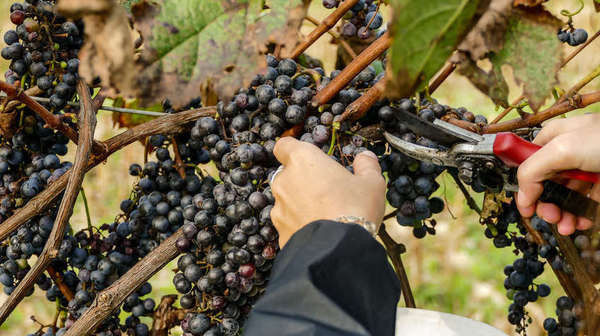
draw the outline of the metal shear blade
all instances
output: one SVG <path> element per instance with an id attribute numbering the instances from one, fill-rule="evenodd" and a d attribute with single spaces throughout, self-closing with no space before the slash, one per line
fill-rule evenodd
<path id="1" fill-rule="evenodd" d="M 429 162 L 436 164 L 436 165 L 456 167 L 457 163 L 456 163 L 454 155 L 450 154 L 450 152 L 446 150 L 441 150 L 418 145 L 401 139 L 387 132 L 384 132 L 384 136 L 390 145 L 400 151 L 404 154 L 417 160 Z"/>

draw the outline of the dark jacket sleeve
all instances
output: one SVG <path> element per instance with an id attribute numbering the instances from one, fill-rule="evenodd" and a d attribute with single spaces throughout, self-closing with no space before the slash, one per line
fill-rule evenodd
<path id="1" fill-rule="evenodd" d="M 243 336 L 265 336 L 269 335 L 288 336 L 318 336 L 358 335 L 389 336 L 394 335 L 396 310 L 400 294 L 400 286 L 382 246 L 363 228 L 357 225 L 326 221 L 317 221 L 308 225 L 294 235 L 278 255 L 273 268 L 270 281 L 262 298 L 258 300 L 245 326 Z"/>

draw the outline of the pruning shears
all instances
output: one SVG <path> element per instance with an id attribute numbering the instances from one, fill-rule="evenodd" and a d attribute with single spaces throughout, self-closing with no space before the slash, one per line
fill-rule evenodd
<path id="1" fill-rule="evenodd" d="M 525 140 L 514 133 L 506 132 L 494 134 L 481 134 L 474 133 L 439 119 L 429 122 L 407 111 L 396 109 L 395 114 L 399 121 L 406 126 L 417 135 L 427 138 L 442 146 L 434 148 L 424 146 L 403 140 L 385 131 L 384 136 L 390 145 L 404 154 L 415 159 L 433 163 L 437 165 L 456 168 L 460 179 L 470 185 L 476 180 L 482 185 L 491 190 L 497 190 L 502 189 L 513 192 L 518 190 L 516 171 L 519 165 L 542 147 Z M 597 215 L 598 203 L 582 194 L 553 181 L 544 181 L 544 190 L 540 201 L 555 204 L 561 208 L 574 214 L 594 221 Z M 600 182 L 600 174 L 576 170 L 568 170 L 560 173 L 558 177 L 594 183 Z"/>

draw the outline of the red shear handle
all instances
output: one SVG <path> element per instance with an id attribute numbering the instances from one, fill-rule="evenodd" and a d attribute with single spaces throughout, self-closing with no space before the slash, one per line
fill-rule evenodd
<path id="1" fill-rule="evenodd" d="M 498 133 L 494 142 L 493 148 L 494 154 L 508 166 L 511 167 L 517 167 L 534 153 L 538 151 L 541 147 L 527 141 L 512 133 L 505 132 L 503 133 Z M 595 173 L 586 172 L 579 170 L 568 170 L 560 173 L 559 176 L 569 179 L 573 179 L 588 182 L 596 183 L 600 182 L 600 175 Z"/>

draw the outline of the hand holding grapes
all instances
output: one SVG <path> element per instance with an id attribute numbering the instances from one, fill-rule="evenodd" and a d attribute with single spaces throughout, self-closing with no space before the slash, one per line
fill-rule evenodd
<path id="1" fill-rule="evenodd" d="M 533 142 L 543 147 L 520 166 L 518 171 L 519 191 L 517 198 L 517 205 L 522 215 L 530 218 L 535 212 L 546 221 L 558 225 L 558 231 L 565 236 L 571 234 L 576 230 L 584 230 L 590 228 L 592 224 L 590 220 L 576 217 L 572 214 L 561 210 L 556 205 L 540 202 L 538 200 L 543 190 L 542 181 L 553 178 L 558 172 L 571 169 L 578 169 L 591 172 L 600 172 L 600 114 L 592 114 L 557 120 L 548 122 Z M 592 199 L 600 201 L 600 185 L 595 185 L 579 181 L 569 181 L 566 186 L 583 194 L 589 194 Z"/>
<path id="2" fill-rule="evenodd" d="M 296 140 L 290 137 L 279 139 L 273 152 L 277 158 L 285 167 L 282 172 L 277 175 L 272 184 L 272 191 L 275 198 L 275 205 L 271 211 L 271 218 L 280 235 L 280 246 L 284 245 L 294 233 L 306 225 L 316 220 L 334 220 L 341 216 L 358 216 L 379 225 L 384 215 L 385 203 L 385 181 L 381 173 L 381 168 L 375 155 L 371 152 L 363 152 L 357 155 L 353 164 L 354 174 L 349 171 L 329 157 L 322 151 L 314 145 Z"/>

